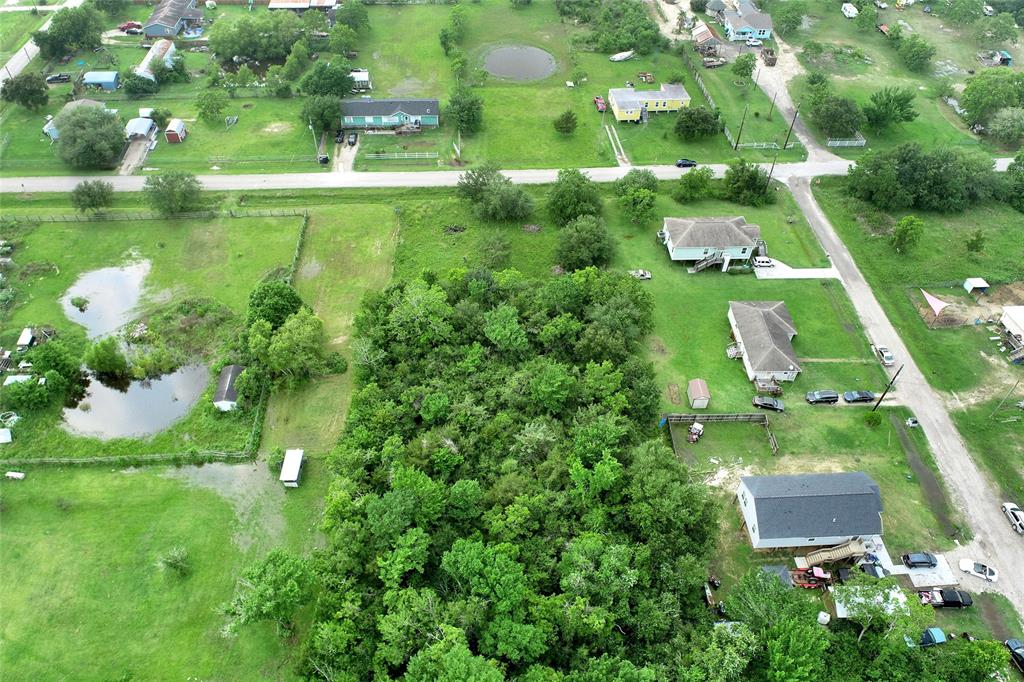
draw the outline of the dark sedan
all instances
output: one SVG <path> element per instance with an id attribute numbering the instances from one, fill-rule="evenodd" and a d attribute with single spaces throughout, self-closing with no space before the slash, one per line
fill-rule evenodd
<path id="1" fill-rule="evenodd" d="M 810 404 L 834 404 L 838 402 L 839 396 L 836 391 L 827 389 L 808 392 L 805 397 L 807 402 Z"/>
<path id="2" fill-rule="evenodd" d="M 752 401 L 753 406 L 763 409 L 779 412 L 784 412 L 784 402 L 774 397 L 764 396 L 755 396 Z"/>
<path id="3" fill-rule="evenodd" d="M 698 166 L 697 162 L 689 159 L 678 159 L 675 163 L 676 168 L 692 168 Z"/>
<path id="4" fill-rule="evenodd" d="M 909 568 L 933 568 L 937 566 L 937 560 L 935 556 L 926 552 L 920 552 L 918 553 L 911 553 L 902 555 L 902 560 L 905 566 Z"/>
<path id="5" fill-rule="evenodd" d="M 864 403 L 873 402 L 876 396 L 872 391 L 848 391 L 843 394 L 844 401 L 848 403 Z"/>
<path id="6" fill-rule="evenodd" d="M 1021 672 L 1024 673 L 1024 642 L 1017 639 L 1009 639 L 1004 642 L 1005 646 L 1011 651 L 1011 661 L 1016 668 Z"/>

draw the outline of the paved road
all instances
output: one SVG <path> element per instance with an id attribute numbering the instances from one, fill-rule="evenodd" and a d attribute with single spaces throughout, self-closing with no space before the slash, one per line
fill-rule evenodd
<path id="1" fill-rule="evenodd" d="M 973 461 L 940 396 L 929 384 L 886 315 L 844 244 L 814 198 L 807 178 L 793 177 L 788 181 L 797 202 L 840 274 L 854 307 L 872 343 L 887 345 L 904 367 L 897 383 L 898 394 L 918 419 L 931 447 L 943 479 L 953 498 L 953 502 L 962 512 L 975 537 L 970 544 L 945 554 L 955 570 L 959 559 L 966 556 L 989 563 L 1001 572 L 1000 581 L 992 586 L 966 574 L 960 574 L 962 584 L 969 590 L 990 589 L 1002 593 L 1020 609 L 1024 604 L 1024 540 L 1012 531 L 999 506 L 998 489 Z"/>
<path id="2" fill-rule="evenodd" d="M 7 79 L 18 75 L 39 53 L 38 47 L 29 39 L 8 61 L 0 70 L 0 88 Z M 86 0 L 65 0 L 64 4 L 50 6 L 51 10 L 76 7 L 82 4 Z M 48 29 L 52 19 L 48 19 L 38 30 L 44 31 Z M 6 8 L 7 12 L 14 8 Z M 0 7 L 0 12 L 5 9 Z"/>

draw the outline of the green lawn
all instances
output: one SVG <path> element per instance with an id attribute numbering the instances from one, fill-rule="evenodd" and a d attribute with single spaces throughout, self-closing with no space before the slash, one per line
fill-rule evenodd
<path id="1" fill-rule="evenodd" d="M 955 410 L 951 413 L 960 433 L 977 459 L 989 472 L 992 478 L 1000 488 L 1006 500 L 1024 504 L 1024 464 L 1024 413 L 1015 407 L 1015 403 L 1024 400 L 1024 382 L 1015 391 L 1009 394 L 1009 400 L 997 411 L 1005 390 L 999 397 L 963 410 Z"/>
<path id="2" fill-rule="evenodd" d="M 982 276 L 993 285 L 1024 280 L 1024 261 L 1020 245 L 1024 239 L 1024 224 L 1019 213 L 1002 204 L 992 203 L 972 209 L 962 214 L 918 214 L 926 223 L 920 244 L 911 254 L 904 256 L 895 253 L 884 235 L 875 235 L 862 220 L 865 215 L 874 213 L 862 203 L 848 196 L 842 179 L 821 179 L 814 187 L 818 200 L 857 262 L 890 319 L 899 330 L 916 361 L 935 388 L 947 391 L 966 391 L 982 387 L 993 373 L 1015 372 L 1019 376 L 1024 376 L 1020 366 L 1009 366 L 988 337 L 992 334 L 983 326 L 968 325 L 954 328 L 931 329 L 923 321 L 916 306 L 920 304 L 920 287 L 951 302 L 964 293 L 961 284 L 967 276 Z M 968 254 L 964 243 L 979 227 L 985 231 L 986 246 L 980 254 Z"/>
<path id="3" fill-rule="evenodd" d="M 48 19 L 48 13 L 40 13 L 36 15 L 27 12 L 10 12 L 0 13 L 0 66 L 4 63 L 30 39 L 30 34 L 41 26 Z"/>
<path id="4" fill-rule="evenodd" d="M 282 546 L 294 551 L 309 551 L 317 542 L 316 526 L 328 478 L 316 460 L 306 462 L 302 488 L 285 491 L 263 463 L 132 470 L 42 468 L 29 470 L 25 481 L 3 483 L 2 540 L 0 544 L 0 595 L 5 615 L 0 633 L 0 666 L 11 679 L 151 679 L 290 680 L 296 648 L 281 640 L 269 624 L 243 627 L 236 638 L 224 638 L 218 633 L 224 622 L 216 608 L 231 598 L 238 573 L 249 563 L 273 547 Z M 176 545 L 187 549 L 192 573 L 184 579 L 157 569 L 157 558 Z"/>

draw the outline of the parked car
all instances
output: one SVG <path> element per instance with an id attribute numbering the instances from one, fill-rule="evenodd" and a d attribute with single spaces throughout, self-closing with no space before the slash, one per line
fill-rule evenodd
<path id="1" fill-rule="evenodd" d="M 844 401 L 848 403 L 865 403 L 874 401 L 876 396 L 872 391 L 848 391 L 843 394 Z"/>
<path id="2" fill-rule="evenodd" d="M 961 571 L 973 575 L 989 582 L 998 582 L 998 571 L 993 568 L 969 558 L 964 558 L 959 561 L 959 567 Z"/>
<path id="3" fill-rule="evenodd" d="M 937 559 L 933 554 L 924 552 L 913 553 L 905 554 L 901 557 L 904 565 L 909 568 L 934 568 L 938 564 Z"/>
<path id="4" fill-rule="evenodd" d="M 784 412 L 784 402 L 774 397 L 766 396 L 755 396 L 752 401 L 753 406 L 763 409 L 779 412 Z"/>
<path id="5" fill-rule="evenodd" d="M 595 96 L 593 100 L 597 111 L 600 112 L 604 112 L 606 109 L 606 105 L 605 101 L 602 96 Z"/>
<path id="6" fill-rule="evenodd" d="M 839 396 L 837 392 L 829 389 L 821 390 L 808 392 L 806 395 L 806 401 L 810 404 L 834 404 L 838 402 Z"/>
<path id="7" fill-rule="evenodd" d="M 142 35 L 144 31 L 140 28 L 129 28 L 124 30 L 125 35 Z"/>
<path id="8" fill-rule="evenodd" d="M 755 256 L 752 260 L 753 267 L 757 268 L 761 268 L 774 267 L 775 264 L 773 260 L 770 258 L 762 256 Z"/>
<path id="9" fill-rule="evenodd" d="M 70 82 L 71 78 L 69 74 L 63 73 L 57 73 L 46 77 L 44 81 L 48 84 L 65 83 Z"/>
<path id="10" fill-rule="evenodd" d="M 357 142 L 358 138 L 357 133 L 353 132 L 348 134 L 347 139 L 347 144 L 350 146 L 355 146 Z"/>
<path id="11" fill-rule="evenodd" d="M 933 590 L 918 591 L 919 598 L 922 604 L 932 605 L 935 608 L 965 608 L 973 605 L 973 599 L 968 593 L 954 589 L 933 589 Z"/>
<path id="12" fill-rule="evenodd" d="M 1018 639 L 1009 639 L 1004 642 L 1004 645 L 1011 651 L 1011 662 L 1020 672 L 1024 673 L 1024 642 Z"/>
<path id="13" fill-rule="evenodd" d="M 882 1 L 883 0 L 874 0 L 874 4 L 878 9 L 882 9 L 883 10 L 888 8 L 888 4 L 887 3 Z"/>
<path id="14" fill-rule="evenodd" d="M 1024 534 L 1024 513 L 1017 504 L 1006 502 L 1001 507 L 1002 511 L 1007 517 L 1013 529 L 1020 534 Z"/>
<path id="15" fill-rule="evenodd" d="M 697 162 L 689 159 L 678 159 L 675 163 L 676 168 L 692 168 L 698 166 Z"/>
<path id="16" fill-rule="evenodd" d="M 139 22 L 133 21 L 128 21 L 118 25 L 118 30 L 125 31 L 129 29 L 142 29 L 143 25 Z"/>
<path id="17" fill-rule="evenodd" d="M 746 41 L 746 45 L 750 47 L 759 47 L 763 46 L 763 42 L 761 40 L 754 38 L 748 38 Z"/>
<path id="18" fill-rule="evenodd" d="M 630 269 L 629 274 L 633 277 L 640 280 L 648 280 L 652 279 L 652 275 L 649 271 L 641 269 L 631 270 Z"/>
<path id="19" fill-rule="evenodd" d="M 319 154 L 317 158 L 318 163 L 322 165 L 326 165 L 329 163 L 330 159 L 328 154 Z"/>
<path id="20" fill-rule="evenodd" d="M 61 57 L 58 63 L 62 65 L 68 63 L 72 60 L 73 56 L 72 54 L 65 54 L 65 55 Z"/>
<path id="21" fill-rule="evenodd" d="M 884 366 L 891 366 L 895 364 L 895 360 L 894 357 L 888 348 L 884 346 L 876 346 L 876 353 Z"/>

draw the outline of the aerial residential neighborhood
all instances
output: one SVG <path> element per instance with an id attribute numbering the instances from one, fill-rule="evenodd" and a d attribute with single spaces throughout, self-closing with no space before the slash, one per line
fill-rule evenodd
<path id="1" fill-rule="evenodd" d="M 810 2 L 802 0 L 10 0 L 0 6 L 0 678 L 7 680 L 311 680 L 971 682 L 1024 679 L 1024 279 L 1024 0 Z"/>

